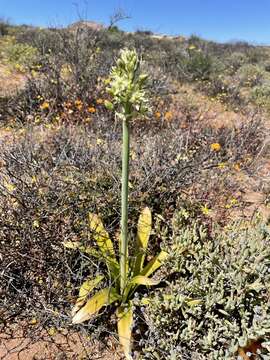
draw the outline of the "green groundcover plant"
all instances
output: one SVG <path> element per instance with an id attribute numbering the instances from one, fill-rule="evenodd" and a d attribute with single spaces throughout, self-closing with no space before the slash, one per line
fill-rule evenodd
<path id="1" fill-rule="evenodd" d="M 76 248 L 93 256 L 104 259 L 108 269 L 108 275 L 111 282 L 111 286 L 98 291 L 89 298 L 89 294 L 102 282 L 105 276 L 101 275 L 93 279 L 87 279 L 81 286 L 78 299 L 72 312 L 73 317 L 72 322 L 78 324 L 90 319 L 98 313 L 100 309 L 107 305 L 117 303 L 117 320 L 119 340 L 123 347 L 124 353 L 127 359 L 131 359 L 131 337 L 133 318 L 133 296 L 138 286 L 146 286 L 157 285 L 158 281 L 154 280 L 150 277 L 162 264 L 169 255 L 163 250 L 145 265 L 145 256 L 151 231 L 152 218 L 150 209 L 146 207 L 142 212 L 139 218 L 137 237 L 134 243 L 136 256 L 131 258 L 128 253 L 128 193 L 130 137 L 130 122 L 133 118 L 146 113 L 149 109 L 146 91 L 147 75 L 141 73 L 140 68 L 141 63 L 135 50 L 124 49 L 120 53 L 116 66 L 112 68 L 108 91 L 112 98 L 112 102 L 106 101 L 107 108 L 114 110 L 118 119 L 122 120 L 123 128 L 122 173 L 121 218 L 121 231 L 119 247 L 119 256 L 116 255 L 113 244 L 99 217 L 95 214 L 89 214 L 89 225 L 94 234 L 94 238 L 99 250 L 96 251 L 89 247 L 85 247 L 78 243 L 67 242 L 63 245 L 69 248 Z"/>
<path id="2" fill-rule="evenodd" d="M 217 228 L 213 230 L 212 237 L 197 221 L 187 226 L 182 226 L 182 220 L 180 214 L 175 216 L 173 223 L 173 233 L 168 249 L 170 260 L 162 271 L 166 271 L 171 280 L 166 288 L 155 290 L 148 300 L 149 304 L 145 310 L 145 316 L 148 327 L 147 338 L 142 340 L 145 359 L 156 359 L 227 360 L 270 359 L 270 299 L 269 295 L 270 273 L 270 235 L 268 226 L 257 221 L 250 224 L 242 221 L 233 224 L 224 229 Z"/>

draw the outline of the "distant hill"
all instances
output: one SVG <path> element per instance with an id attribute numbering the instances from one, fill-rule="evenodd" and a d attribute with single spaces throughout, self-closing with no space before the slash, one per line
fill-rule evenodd
<path id="1" fill-rule="evenodd" d="M 68 26 L 69 29 L 85 28 L 89 28 L 93 30 L 102 30 L 106 27 L 103 24 L 95 22 L 96 21 L 78 21 Z"/>

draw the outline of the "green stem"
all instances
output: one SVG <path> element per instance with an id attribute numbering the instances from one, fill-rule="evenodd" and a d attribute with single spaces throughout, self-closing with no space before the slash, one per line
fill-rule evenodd
<path id="1" fill-rule="evenodd" d="M 123 122 L 123 133 L 122 156 L 122 183 L 121 206 L 121 223 L 120 258 L 120 282 L 121 294 L 123 294 L 126 287 L 127 278 L 128 260 L 128 191 L 129 169 L 129 146 L 130 148 L 129 139 L 129 122 L 127 117 Z"/>

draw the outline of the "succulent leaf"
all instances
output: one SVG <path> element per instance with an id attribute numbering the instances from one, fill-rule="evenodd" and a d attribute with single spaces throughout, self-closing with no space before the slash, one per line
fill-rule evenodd
<path id="1" fill-rule="evenodd" d="M 87 301 L 86 305 L 81 308 L 74 316 L 72 320 L 73 325 L 74 324 L 78 324 L 90 319 L 96 314 L 97 314 L 102 307 L 109 305 L 116 301 L 120 299 L 120 295 L 118 293 L 115 288 L 106 288 L 98 292 L 91 298 Z"/>
<path id="2" fill-rule="evenodd" d="M 133 315 L 132 304 L 131 302 L 126 306 L 122 306 L 118 307 L 117 311 L 118 323 L 117 322 L 119 340 L 121 345 L 122 345 L 125 356 L 127 360 L 132 360 L 131 354 L 132 346 L 132 333 Z"/>
<path id="3" fill-rule="evenodd" d="M 167 259 L 169 255 L 166 251 L 161 251 L 158 255 L 153 258 L 143 269 L 141 273 L 141 275 L 145 276 L 149 276 L 156 271 L 159 267 L 163 265 L 163 264 Z"/>
<path id="4" fill-rule="evenodd" d="M 119 275 L 119 265 L 115 257 L 114 249 L 113 244 L 99 217 L 95 214 L 89 213 L 89 224 L 90 228 L 93 232 L 93 237 L 96 242 L 110 272 L 114 279 L 114 280 L 118 279 Z"/>
<path id="5" fill-rule="evenodd" d="M 145 256 L 151 231 L 152 225 L 152 218 L 150 209 L 148 207 L 144 208 L 140 215 L 138 223 L 137 236 L 137 254 L 134 269 L 134 274 L 139 274 L 141 271 L 143 267 Z"/>
<path id="6" fill-rule="evenodd" d="M 80 288 L 79 293 L 79 295 L 74 307 L 72 310 L 72 315 L 75 315 L 76 313 L 81 307 L 85 302 L 90 292 L 103 280 L 104 276 L 100 275 L 93 279 L 89 279 L 83 282 L 83 283 Z"/>

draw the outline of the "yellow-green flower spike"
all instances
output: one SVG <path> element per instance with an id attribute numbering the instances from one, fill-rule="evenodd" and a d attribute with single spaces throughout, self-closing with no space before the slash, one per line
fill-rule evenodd
<path id="1" fill-rule="evenodd" d="M 115 66 L 112 69 L 110 76 L 110 86 L 106 89 L 113 99 L 112 102 L 117 110 L 117 114 L 120 119 L 127 120 L 136 115 L 143 115 L 150 110 L 146 92 L 146 88 L 148 77 L 148 75 L 140 73 L 140 67 L 141 63 L 135 50 L 124 49 L 120 51 L 120 55 Z"/>

